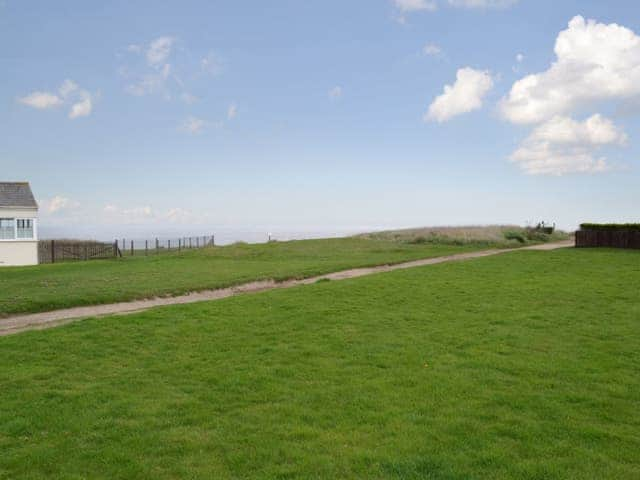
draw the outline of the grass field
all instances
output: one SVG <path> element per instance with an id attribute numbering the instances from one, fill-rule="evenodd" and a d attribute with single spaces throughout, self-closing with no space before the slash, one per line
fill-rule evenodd
<path id="1" fill-rule="evenodd" d="M 523 251 L 464 262 L 411 269 L 338 282 L 327 282 L 206 303 L 161 308 L 134 315 L 92 319 L 58 328 L 0 338 L 0 478 L 225 478 L 554 479 L 640 479 L 640 252 L 585 249 L 548 252 Z"/>
<path id="2" fill-rule="evenodd" d="M 12 314 L 43 311 L 74 306 L 116 302 L 156 296 L 181 294 L 192 291 L 224 287 L 255 280 L 305 277 L 349 268 L 399 262 L 432 257 L 496 246 L 516 246 L 518 242 L 473 242 L 463 246 L 432 244 L 421 245 L 389 240 L 376 240 L 360 238 L 310 240 L 247 245 L 243 244 L 170 253 L 156 256 L 136 256 L 117 259 L 43 265 L 32 267 L 7 267 L 0 269 L 0 317 Z"/>

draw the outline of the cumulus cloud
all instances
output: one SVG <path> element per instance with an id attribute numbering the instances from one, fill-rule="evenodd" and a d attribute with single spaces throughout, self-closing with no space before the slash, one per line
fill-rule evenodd
<path id="1" fill-rule="evenodd" d="M 331 99 L 337 99 L 341 97 L 343 92 L 341 86 L 335 86 L 329 90 L 327 94 L 330 100 Z"/>
<path id="2" fill-rule="evenodd" d="M 394 6 L 400 11 L 404 13 L 419 11 L 433 11 L 437 9 L 437 3 L 433 0 L 393 0 Z"/>
<path id="3" fill-rule="evenodd" d="M 448 3 L 452 6 L 456 7 L 473 8 L 505 8 L 516 4 L 520 0 L 448 0 Z"/>
<path id="4" fill-rule="evenodd" d="M 138 67 L 132 71 L 128 68 L 122 67 L 119 70 L 119 74 L 131 81 L 125 88 L 126 92 L 132 95 L 141 96 L 157 93 L 163 93 L 166 98 L 170 98 L 166 85 L 172 71 L 172 65 L 168 61 L 171 55 L 173 46 L 175 42 L 175 38 L 168 36 L 162 36 L 153 40 L 147 45 L 130 45 L 126 48 L 127 52 L 143 57 L 146 61 L 143 68 Z"/>
<path id="5" fill-rule="evenodd" d="M 494 83 L 490 73 L 487 71 L 476 70 L 469 67 L 458 69 L 456 76 L 456 82 L 452 85 L 445 85 L 443 93 L 437 97 L 431 104 L 425 116 L 425 120 L 444 122 L 458 115 L 482 108 L 484 96 L 492 89 Z"/>
<path id="6" fill-rule="evenodd" d="M 198 97 L 188 92 L 183 92 L 180 96 L 181 100 L 185 103 L 189 105 L 190 105 L 197 102 L 198 101 Z"/>
<path id="7" fill-rule="evenodd" d="M 197 134 L 201 133 L 206 125 L 205 121 L 199 118 L 192 116 L 190 116 L 181 124 L 180 129 L 185 132 L 192 134 Z"/>
<path id="8" fill-rule="evenodd" d="M 577 16 L 569 22 L 567 30 L 561 31 L 556 40 L 555 47 L 556 59 L 548 70 L 536 74 L 528 75 L 514 83 L 508 95 L 501 101 L 500 108 L 502 115 L 510 122 L 524 124 L 539 123 L 555 116 L 565 114 L 607 100 L 618 101 L 640 95 L 640 38 L 632 30 L 616 24 L 603 24 Z"/>
<path id="9" fill-rule="evenodd" d="M 233 104 L 230 104 L 227 110 L 227 119 L 231 120 L 237 116 L 237 106 L 235 103 L 231 103 Z"/>
<path id="10" fill-rule="evenodd" d="M 75 92 L 79 90 L 79 88 L 78 84 L 73 81 L 69 79 L 66 79 L 62 84 L 59 89 L 59 92 L 63 99 L 68 97 Z"/>
<path id="11" fill-rule="evenodd" d="M 47 109 L 56 107 L 71 103 L 71 108 L 69 112 L 69 118 L 74 119 L 83 116 L 87 116 L 91 113 L 93 104 L 92 102 L 93 98 L 90 92 L 79 87 L 77 83 L 67 78 L 58 89 L 58 93 L 44 92 L 37 91 L 17 100 L 21 103 L 37 109 Z"/>
<path id="12" fill-rule="evenodd" d="M 48 109 L 56 107 L 62 105 L 63 101 L 58 95 L 47 92 L 36 91 L 18 99 L 19 102 L 30 107 L 38 109 Z"/>
<path id="13" fill-rule="evenodd" d="M 213 76 L 217 76 L 221 73 L 223 68 L 222 61 L 215 53 L 210 52 L 200 60 L 200 66 L 201 70 Z"/>
<path id="14" fill-rule="evenodd" d="M 597 156 L 600 148 L 609 145 L 624 145 L 627 140 L 627 135 L 609 119 L 596 114 L 581 122 L 568 117 L 556 116 L 536 127 L 517 150 L 511 155 L 510 160 L 516 163 L 528 174 L 561 175 L 571 173 L 597 173 L 611 169 L 603 156 Z"/>
<path id="15" fill-rule="evenodd" d="M 195 224 L 199 223 L 203 220 L 204 216 L 195 214 L 190 211 L 180 207 L 174 207 L 170 208 L 165 211 L 156 209 L 148 205 L 123 208 L 113 204 L 108 204 L 103 207 L 101 217 L 104 222 L 110 224 L 118 224 L 127 225 L 136 224 L 149 225 L 158 224 L 165 225 L 167 222 L 181 224 Z"/>
<path id="16" fill-rule="evenodd" d="M 434 43 L 427 43 L 423 48 L 423 54 L 429 56 L 438 56 L 442 54 L 442 50 L 440 46 Z"/>
<path id="17" fill-rule="evenodd" d="M 557 35 L 554 50 L 557 58 L 546 71 L 528 75 L 514 83 L 509 93 L 500 101 L 499 108 L 504 118 L 513 123 L 537 125 L 516 151 L 509 157 L 527 173 L 561 175 L 568 173 L 595 173 L 610 170 L 610 166 L 600 151 L 604 146 L 618 146 L 626 144 L 627 136 L 611 121 L 596 113 L 580 123 L 570 116 L 579 115 L 586 110 L 605 103 L 631 103 L 640 98 L 640 38 L 632 30 L 616 24 L 604 24 L 577 16 L 568 23 L 568 28 Z"/>
<path id="18" fill-rule="evenodd" d="M 69 119 L 74 119 L 76 118 L 90 115 L 93 106 L 92 103 L 92 99 L 91 95 L 87 92 L 82 92 L 80 100 L 72 105 L 69 114 Z"/>
<path id="19" fill-rule="evenodd" d="M 59 195 L 57 195 L 52 198 L 48 200 L 41 202 L 44 211 L 51 214 L 59 212 L 65 210 L 74 209 L 79 207 L 79 203 L 72 200 L 66 197 Z"/>
<path id="20" fill-rule="evenodd" d="M 146 57 L 147 61 L 150 66 L 158 66 L 163 64 L 169 56 L 175 40 L 174 37 L 164 36 L 151 41 L 146 51 Z"/>

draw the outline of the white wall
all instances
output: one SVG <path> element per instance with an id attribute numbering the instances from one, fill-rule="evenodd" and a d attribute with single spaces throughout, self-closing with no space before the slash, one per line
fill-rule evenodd
<path id="1" fill-rule="evenodd" d="M 11 266 L 34 265 L 38 264 L 37 219 L 34 223 L 34 239 L 26 240 L 22 239 L 18 240 L 0 240 L 0 266 Z M 0 208 L 0 218 L 10 218 L 33 219 L 37 218 L 37 209 L 8 209 Z"/>
<path id="2" fill-rule="evenodd" d="M 29 240 L 27 241 L 6 241 L 0 242 L 0 266 L 10 266 L 33 265 L 38 264 L 38 241 Z"/>

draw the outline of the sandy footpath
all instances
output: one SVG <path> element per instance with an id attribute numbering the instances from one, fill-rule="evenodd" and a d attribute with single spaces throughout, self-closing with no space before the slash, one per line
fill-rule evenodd
<path id="1" fill-rule="evenodd" d="M 251 282 L 233 287 L 195 292 L 179 296 L 155 298 L 126 302 L 70 308 L 32 314 L 12 316 L 0 320 L 0 336 L 8 335 L 28 330 L 49 328 L 85 318 L 115 314 L 125 314 L 137 312 L 160 306 L 191 303 L 221 299 L 241 294 L 259 292 L 273 289 L 286 288 L 314 283 L 321 279 L 338 280 L 360 277 L 372 274 L 447 262 L 465 260 L 496 255 L 517 250 L 553 250 L 558 248 L 569 247 L 573 245 L 572 240 L 513 249 L 495 249 L 457 254 L 413 261 L 391 265 L 383 265 L 372 267 L 358 268 L 331 273 L 308 278 L 278 282 L 271 280 Z"/>

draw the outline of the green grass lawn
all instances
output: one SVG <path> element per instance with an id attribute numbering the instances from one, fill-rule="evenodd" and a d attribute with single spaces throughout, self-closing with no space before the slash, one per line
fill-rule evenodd
<path id="1" fill-rule="evenodd" d="M 0 317 L 12 314 L 43 311 L 82 305 L 109 303 L 223 287 L 260 279 L 281 279 L 310 276 L 349 268 L 406 261 L 486 248 L 492 245 L 485 242 L 461 246 L 432 244 L 416 245 L 388 240 L 372 240 L 360 238 L 343 238 L 269 243 L 249 245 L 243 244 L 146 256 L 142 255 L 117 259 L 62 263 L 19 268 L 7 267 L 0 269 Z"/>
<path id="2" fill-rule="evenodd" d="M 0 339 L 0 478 L 238 478 L 543 479 L 640 479 L 640 252 L 591 249 L 567 249 L 548 252 L 524 251 L 458 263 L 444 264 L 232 298 L 214 302 L 167 307 L 133 315 L 92 319 L 49 330 L 29 332 Z"/>

